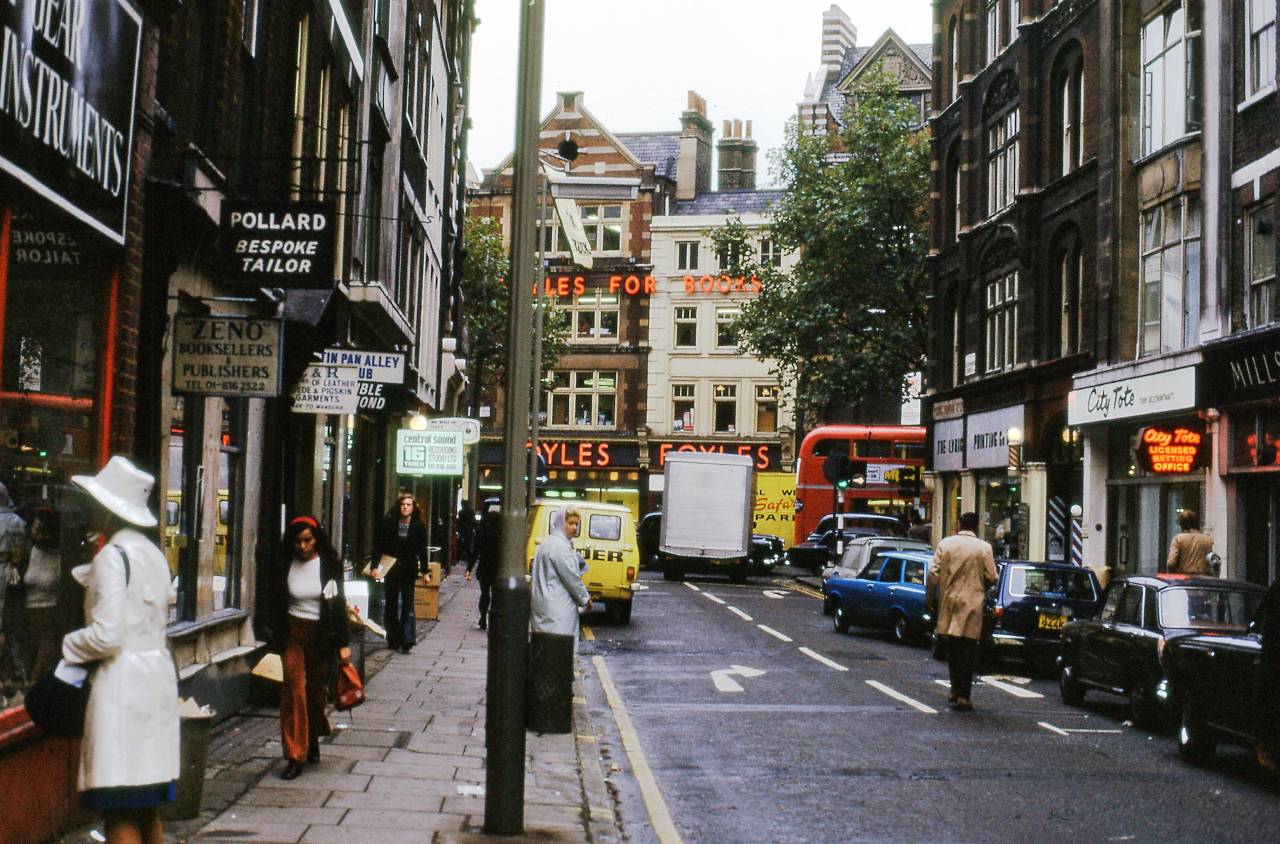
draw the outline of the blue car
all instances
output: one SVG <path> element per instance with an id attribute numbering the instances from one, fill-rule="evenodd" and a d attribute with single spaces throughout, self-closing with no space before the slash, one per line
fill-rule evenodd
<path id="1" fill-rule="evenodd" d="M 837 632 L 846 633 L 852 625 L 891 630 L 898 641 L 908 642 L 932 630 L 934 619 L 925 609 L 925 583 L 932 557 L 932 553 L 897 551 L 876 554 L 855 577 L 834 577 L 827 582 L 827 591 L 833 602 L 833 622 Z"/>

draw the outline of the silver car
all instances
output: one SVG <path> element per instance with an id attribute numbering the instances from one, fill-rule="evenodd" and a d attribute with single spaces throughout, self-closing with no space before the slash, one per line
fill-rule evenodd
<path id="1" fill-rule="evenodd" d="M 878 552 L 902 550 L 932 552 L 932 545 L 926 542 L 899 537 L 885 536 L 855 538 L 848 543 L 838 564 L 826 567 L 822 572 L 823 613 L 828 616 L 834 611 L 834 604 L 827 588 L 828 581 L 834 577 L 854 578 Z"/>

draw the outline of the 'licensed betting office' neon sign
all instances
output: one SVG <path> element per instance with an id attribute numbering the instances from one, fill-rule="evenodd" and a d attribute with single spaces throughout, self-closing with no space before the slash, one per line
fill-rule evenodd
<path id="1" fill-rule="evenodd" d="M 1200 467 L 1203 454 L 1203 433 L 1186 427 L 1165 428 L 1147 427 L 1141 431 L 1139 450 L 1147 467 L 1151 472 L 1161 474 L 1184 474 Z"/>

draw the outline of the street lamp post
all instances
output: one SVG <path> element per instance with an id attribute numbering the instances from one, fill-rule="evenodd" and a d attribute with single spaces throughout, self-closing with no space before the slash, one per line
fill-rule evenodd
<path id="1" fill-rule="evenodd" d="M 510 321 L 507 366 L 504 471 L 499 569 L 493 585 L 486 694 L 486 786 L 484 831 L 489 834 L 518 835 L 523 832 L 525 733 L 525 700 L 530 592 L 525 576 L 524 548 L 527 530 L 527 510 L 523 480 L 531 387 L 531 302 L 528 280 L 534 257 L 536 183 L 544 12 L 544 0 L 527 0 L 522 4 L 513 186 L 509 302 Z"/>

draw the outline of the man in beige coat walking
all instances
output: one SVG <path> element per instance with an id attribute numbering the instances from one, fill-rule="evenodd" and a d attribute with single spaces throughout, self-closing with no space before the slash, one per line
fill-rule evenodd
<path id="1" fill-rule="evenodd" d="M 939 541 L 929 573 L 926 588 L 926 605 L 936 616 L 936 633 L 941 639 L 948 659 L 951 689 L 950 702 L 957 711 L 972 710 L 971 690 L 980 650 L 985 592 L 997 579 L 992 546 L 975 535 L 980 521 L 976 513 L 969 512 L 960 515 L 958 533 Z"/>

